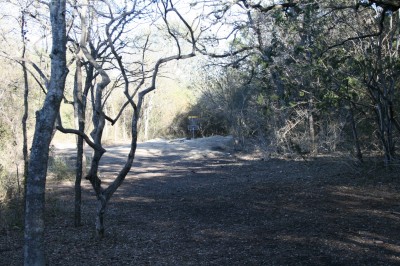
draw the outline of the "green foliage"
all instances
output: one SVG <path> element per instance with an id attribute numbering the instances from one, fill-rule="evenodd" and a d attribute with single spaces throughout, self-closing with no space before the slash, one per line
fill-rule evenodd
<path id="1" fill-rule="evenodd" d="M 330 105 L 333 105 L 337 107 L 339 103 L 340 99 L 340 97 L 333 91 L 328 91 L 324 94 L 323 98 L 324 102 Z"/>
<path id="2" fill-rule="evenodd" d="M 342 42 L 348 38 L 374 32 L 378 27 L 377 20 L 370 20 L 372 10 L 366 8 L 355 16 L 352 10 L 328 8 L 338 3 L 334 1 L 305 1 L 293 8 L 262 13 L 254 10 L 255 28 L 244 30 L 240 40 L 232 43 L 234 48 L 250 42 L 252 30 L 260 32 L 255 42 L 263 47 L 255 47 L 260 52 L 249 55 L 235 70 L 228 68 L 221 70 L 219 77 L 205 75 L 206 82 L 203 86 L 204 94 L 194 109 L 209 120 L 214 132 L 226 129 L 228 133 L 250 138 L 257 134 L 267 134 L 271 142 L 281 146 L 277 149 L 285 150 L 291 138 L 305 145 L 304 150 L 311 150 L 312 145 L 335 150 L 353 145 L 353 134 L 349 119 L 350 110 L 356 124 L 360 141 L 369 144 L 368 149 L 376 148 L 378 143 L 373 125 L 377 125 L 374 109 L 378 103 L 371 103 L 371 93 L 377 94 L 391 92 L 391 83 L 395 87 L 393 94 L 376 98 L 381 100 L 388 96 L 393 103 L 393 111 L 397 114 L 400 110 L 399 105 L 394 103 L 400 100 L 399 90 L 399 56 L 393 44 L 399 31 L 398 16 L 392 17 L 392 25 L 385 21 L 384 33 L 386 37 L 381 40 L 387 44 L 379 46 L 374 37 Z"/>
<path id="3" fill-rule="evenodd" d="M 351 88 L 360 87 L 362 86 L 358 79 L 354 77 L 349 76 L 349 77 L 346 78 L 346 79 L 348 86 L 353 87 Z"/>
<path id="4" fill-rule="evenodd" d="M 264 95 L 260 93 L 257 97 L 256 102 L 258 105 L 262 105 L 265 104 L 266 101 Z"/>

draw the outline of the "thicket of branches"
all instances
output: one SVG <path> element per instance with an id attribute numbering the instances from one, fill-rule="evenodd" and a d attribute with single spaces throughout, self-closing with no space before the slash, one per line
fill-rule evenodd
<path id="1" fill-rule="evenodd" d="M 244 147 L 251 145 L 250 140 L 270 152 L 318 153 L 322 152 L 349 151 L 361 161 L 364 153 L 380 152 L 387 164 L 396 160 L 396 144 L 399 138 L 398 106 L 399 96 L 399 15 L 398 6 L 392 3 L 373 5 L 374 1 L 355 3 L 351 1 L 294 1 L 287 4 L 274 6 L 252 5 L 250 1 L 239 1 L 233 6 L 228 6 L 222 11 L 217 11 L 213 15 L 219 14 L 229 20 L 230 12 L 244 12 L 243 21 L 235 20 L 231 26 L 231 34 L 235 37 L 229 40 L 230 49 L 224 55 L 206 51 L 214 59 L 205 68 L 203 78 L 197 85 L 202 95 L 192 111 L 202 117 L 204 134 L 233 134 Z"/>

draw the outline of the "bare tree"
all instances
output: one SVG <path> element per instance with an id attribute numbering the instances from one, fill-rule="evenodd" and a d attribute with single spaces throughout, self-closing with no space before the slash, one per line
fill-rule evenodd
<path id="1" fill-rule="evenodd" d="M 28 77 L 28 73 L 25 60 L 23 60 L 21 63 L 23 73 L 24 87 L 24 113 L 22 119 L 23 144 L 23 150 L 24 172 L 24 185 L 26 184 L 26 180 L 28 173 L 28 142 L 27 131 L 28 109 L 29 111 L 28 104 L 29 86 Z M 25 10 L 21 10 L 21 39 L 23 47 L 22 46 L 21 59 L 25 59 L 26 53 L 26 18 L 27 14 Z"/>
<path id="2" fill-rule="evenodd" d="M 68 72 L 66 65 L 66 0 L 58 0 L 49 2 L 50 16 L 53 36 L 52 41 L 51 64 L 51 75 L 47 94 L 41 110 L 36 113 L 36 124 L 34 137 L 32 145 L 29 167 L 26 188 L 25 223 L 25 228 L 24 265 L 45 265 L 44 220 L 45 196 L 45 190 L 47 167 L 50 143 L 52 136 L 54 124 L 58 115 L 61 101 L 62 100 L 66 77 Z"/>
<path id="3" fill-rule="evenodd" d="M 135 157 L 138 135 L 138 126 L 144 98 L 148 93 L 156 89 L 157 78 L 161 66 L 172 60 L 182 60 L 195 56 L 196 37 L 191 25 L 187 22 L 170 0 L 157 3 L 149 3 L 138 1 L 134 1 L 115 11 L 111 6 L 107 6 L 107 13 L 102 11 L 100 6 L 95 9 L 96 13 L 104 19 L 108 19 L 104 29 L 104 33 L 106 44 L 112 55 L 112 65 L 121 73 L 118 79 L 122 85 L 126 101 L 121 108 L 115 118 L 110 118 L 106 113 L 107 100 L 113 91 L 107 89 L 112 83 L 106 66 L 102 64 L 104 59 L 94 57 L 92 51 L 93 47 L 88 47 L 87 42 L 88 26 L 87 13 L 84 9 L 80 10 L 80 16 L 82 28 L 82 35 L 80 47 L 84 57 L 99 75 L 99 80 L 92 92 L 92 130 L 89 137 L 82 129 L 65 129 L 61 124 L 57 127 L 61 132 L 76 134 L 84 139 L 93 150 L 92 161 L 86 177 L 91 183 L 98 201 L 96 220 L 96 231 L 100 237 L 104 235 L 104 220 L 107 204 L 114 193 L 123 182 L 130 170 Z M 131 148 L 124 165 L 109 186 L 103 188 L 99 172 L 100 160 L 106 151 L 102 145 L 103 132 L 107 121 L 114 125 L 128 107 L 132 109 L 131 133 Z M 147 54 L 151 53 L 150 44 L 151 35 L 144 36 L 140 45 L 140 39 L 136 39 L 137 43 L 125 49 L 127 42 L 123 38 L 128 31 L 145 16 L 152 19 L 149 23 L 157 24 L 157 29 L 164 28 L 176 50 L 175 54 L 163 56 L 154 62 L 153 66 L 149 68 Z M 178 31 L 173 27 L 170 21 L 172 14 L 184 30 Z M 134 46 L 139 53 L 139 61 L 132 60 L 133 54 L 132 50 Z M 186 48 L 188 40 L 191 45 Z M 153 19 L 154 14 L 160 17 Z"/>

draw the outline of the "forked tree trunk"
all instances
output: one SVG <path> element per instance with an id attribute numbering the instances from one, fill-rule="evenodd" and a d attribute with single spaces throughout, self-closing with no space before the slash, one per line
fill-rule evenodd
<path id="1" fill-rule="evenodd" d="M 115 180 L 105 189 L 100 189 L 100 193 L 97 194 L 97 200 L 98 202 L 96 218 L 96 232 L 99 237 L 103 237 L 105 228 L 104 223 L 104 217 L 106 210 L 107 205 L 112 196 L 119 187 L 123 182 L 126 176 L 129 172 L 132 166 L 134 160 L 137 147 L 138 131 L 138 122 L 139 118 L 140 104 L 138 106 L 134 111 L 132 119 L 131 136 L 132 134 L 130 149 L 127 160 L 124 166 L 119 173 Z M 143 95 L 139 101 L 142 101 L 144 95 Z"/>
<path id="2" fill-rule="evenodd" d="M 45 197 L 45 189 L 48 159 L 49 155 L 49 147 L 52 136 L 54 125 L 59 112 L 60 105 L 63 95 L 65 81 L 68 71 L 66 67 L 66 29 L 65 16 L 66 0 L 55 0 L 49 2 L 52 31 L 51 75 L 47 94 L 42 109 L 36 113 L 36 123 L 32 147 L 26 187 L 25 220 L 25 230 L 24 237 L 25 241 L 24 250 L 24 265 L 28 266 L 37 265 L 45 265 L 44 221 Z"/>
<path id="3" fill-rule="evenodd" d="M 108 201 L 105 199 L 104 195 L 99 195 L 98 198 L 97 209 L 96 216 L 95 225 L 97 236 L 101 238 L 102 237 L 104 236 L 105 227 L 104 224 L 104 217 Z"/>
<path id="4" fill-rule="evenodd" d="M 105 89 L 110 82 L 110 78 L 106 72 L 96 60 L 94 55 L 90 53 L 85 44 L 81 43 L 80 47 L 86 58 L 91 66 L 96 69 L 101 79 L 96 85 L 95 91 L 92 95 L 92 104 L 93 110 L 92 117 L 93 129 L 91 133 L 92 141 L 82 132 L 77 133 L 85 135 L 85 139 L 94 151 L 90 169 L 86 177 L 91 183 L 96 195 L 98 202 L 96 220 L 96 232 L 101 238 L 104 233 L 104 217 L 108 201 L 123 182 L 130 170 L 134 159 L 137 146 L 138 128 L 137 130 L 140 111 L 143 103 L 144 96 L 152 91 L 156 89 L 156 80 L 160 66 L 170 61 L 189 58 L 195 56 L 195 44 L 194 33 L 187 22 L 185 21 L 176 9 L 165 9 L 165 17 L 167 12 L 174 12 L 183 22 L 190 32 L 193 45 L 191 53 L 182 55 L 179 48 L 179 54 L 157 60 L 152 71 L 151 81 L 151 85 L 147 88 L 139 92 L 139 90 L 144 84 L 147 75 L 143 75 L 142 79 L 138 83 L 133 96 L 129 91 L 129 86 L 130 82 L 124 66 L 121 60 L 122 58 L 117 52 L 114 46 L 112 35 L 110 31 L 114 23 L 125 21 L 128 16 L 137 14 L 135 8 L 116 19 L 112 19 L 106 26 L 106 33 L 108 41 L 108 45 L 117 62 L 118 67 L 123 77 L 125 90 L 124 91 L 127 101 L 122 107 L 116 118 L 110 121 L 110 118 L 106 116 L 104 112 L 105 102 L 108 97 L 103 97 Z M 108 187 L 104 188 L 101 185 L 101 180 L 99 177 L 99 164 L 105 150 L 102 146 L 102 138 L 105 127 L 106 118 L 113 124 L 115 124 L 125 108 L 129 104 L 133 110 L 131 133 L 131 145 L 127 160 L 115 179 Z M 84 35 L 89 26 L 86 20 L 86 12 L 82 12 L 81 17 L 82 35 Z M 137 105 L 134 101 L 134 95 L 137 95 Z M 143 50 L 147 51 L 147 42 Z M 177 36 L 173 36 L 176 41 Z"/>

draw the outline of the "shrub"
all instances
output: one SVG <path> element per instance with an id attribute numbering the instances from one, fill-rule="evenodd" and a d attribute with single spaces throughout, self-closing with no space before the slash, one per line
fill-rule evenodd
<path id="1" fill-rule="evenodd" d="M 60 156 L 52 155 L 49 158 L 48 169 L 50 176 L 57 180 L 65 180 L 72 179 L 74 176 L 74 170 L 72 166 L 68 163 L 68 159 L 64 157 Z"/>

